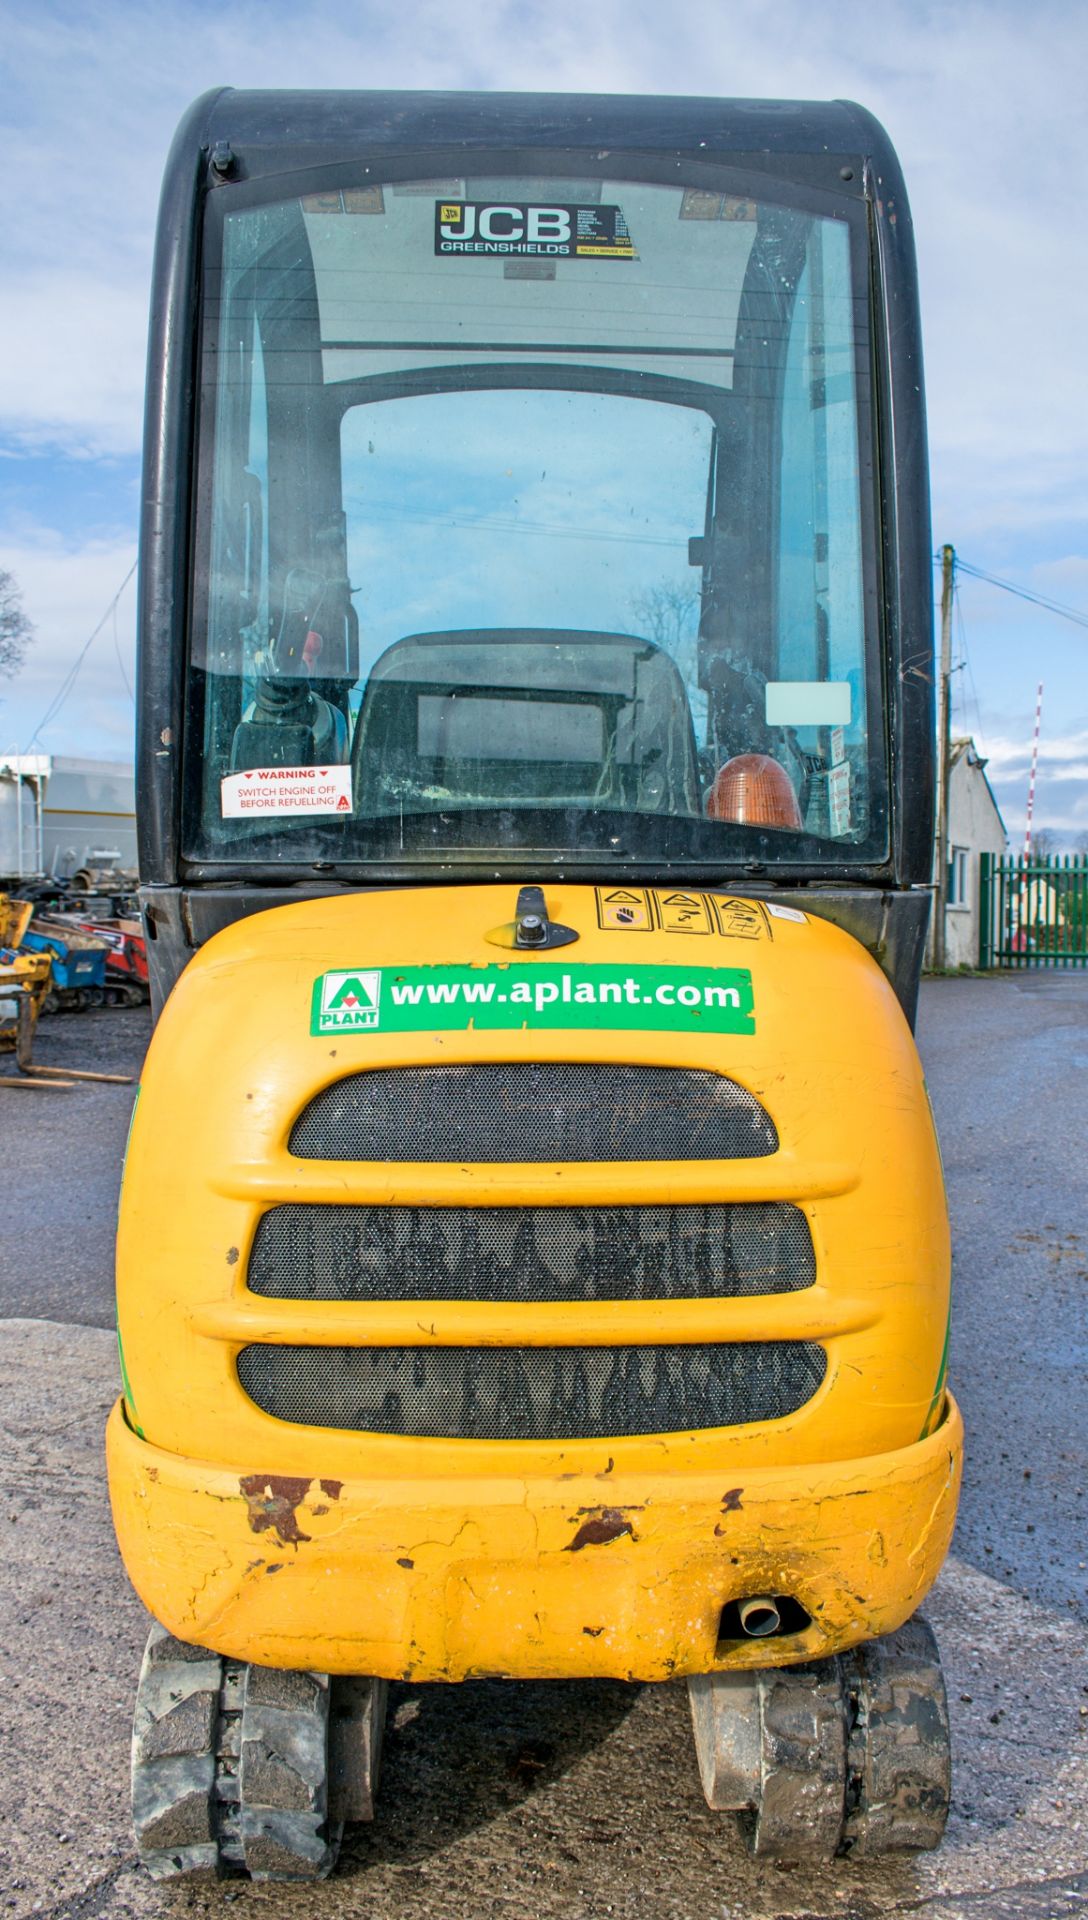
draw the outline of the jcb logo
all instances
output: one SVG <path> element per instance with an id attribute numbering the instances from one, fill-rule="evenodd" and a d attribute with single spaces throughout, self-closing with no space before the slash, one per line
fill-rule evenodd
<path id="1" fill-rule="evenodd" d="M 500 204 L 466 203 L 460 206 L 444 205 L 440 207 L 440 236 L 445 240 L 520 243 L 526 242 L 534 246 L 548 244 L 566 248 L 570 243 L 572 231 L 571 215 L 565 208 Z"/>

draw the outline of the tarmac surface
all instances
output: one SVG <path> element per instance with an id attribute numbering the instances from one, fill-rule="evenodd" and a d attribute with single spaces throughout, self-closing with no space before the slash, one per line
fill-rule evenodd
<path id="1" fill-rule="evenodd" d="M 967 1467 L 954 1553 L 926 1609 L 942 1644 L 953 1722 L 956 1793 L 945 1845 L 932 1856 L 807 1871 L 749 1862 L 728 1818 L 707 1813 L 699 1790 L 683 1688 L 598 1683 L 394 1688 L 377 1820 L 349 1830 L 336 1878 L 323 1887 L 155 1886 L 135 1863 L 128 1816 L 128 1748 L 133 1689 L 147 1624 L 115 1554 L 102 1473 L 101 1426 L 117 1388 L 110 1271 L 113 1217 L 132 1088 L 89 1085 L 68 1093 L 0 1089 L 4 1227 L 0 1240 L 0 1540 L 0 1751 L 5 1779 L 0 1841 L 0 1914 L 58 1920 L 222 1914 L 300 1920 L 492 1920 L 830 1920 L 916 1913 L 937 1920 L 1050 1920 L 1088 1914 L 1088 1188 L 1083 1102 L 1088 1050 L 1088 973 L 926 982 L 918 1033 L 945 1154 L 957 1266 L 951 1375 L 968 1423 Z M 149 1023 L 141 1011 L 52 1018 L 41 1025 L 36 1053 L 42 1060 L 137 1073 Z"/>

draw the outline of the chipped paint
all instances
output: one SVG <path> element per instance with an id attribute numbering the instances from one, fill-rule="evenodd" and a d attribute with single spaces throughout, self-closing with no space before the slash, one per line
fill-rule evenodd
<path id="1" fill-rule="evenodd" d="M 579 1528 L 567 1550 L 573 1552 L 583 1551 L 584 1547 L 608 1544 L 624 1536 L 637 1539 L 633 1524 L 620 1509 L 602 1507 L 598 1509 L 580 1509 L 588 1515 Z"/>
<path id="2" fill-rule="evenodd" d="M 241 1477 L 239 1487 L 247 1502 L 249 1526 L 256 1535 L 271 1529 L 281 1545 L 297 1545 L 312 1539 L 299 1528 L 297 1509 L 304 1499 L 311 1483 L 309 1479 L 277 1475 L 256 1474 Z"/>

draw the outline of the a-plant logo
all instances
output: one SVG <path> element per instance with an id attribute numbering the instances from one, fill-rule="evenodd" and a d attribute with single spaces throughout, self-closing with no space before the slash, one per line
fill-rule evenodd
<path id="1" fill-rule="evenodd" d="M 325 973 L 320 980 L 320 998 L 314 1010 L 317 1017 L 314 1030 L 319 1033 L 337 1033 L 369 1030 L 378 1026 L 380 1005 L 381 973 L 376 971 L 338 971 Z"/>

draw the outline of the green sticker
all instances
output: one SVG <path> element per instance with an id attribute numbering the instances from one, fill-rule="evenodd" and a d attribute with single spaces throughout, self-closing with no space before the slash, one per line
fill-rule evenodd
<path id="1" fill-rule="evenodd" d="M 754 1034 L 755 1024 L 751 972 L 745 968 L 536 964 L 438 966 L 376 969 L 364 966 L 323 973 L 313 984 L 310 1031 L 314 1035 L 480 1029 L 611 1029 Z"/>

